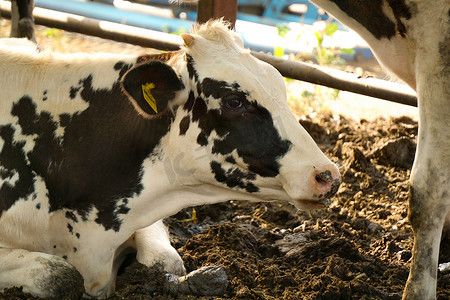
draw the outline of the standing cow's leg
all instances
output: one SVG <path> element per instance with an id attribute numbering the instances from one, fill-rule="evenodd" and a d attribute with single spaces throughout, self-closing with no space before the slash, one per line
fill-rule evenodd
<path id="1" fill-rule="evenodd" d="M 34 0 L 13 0 L 11 6 L 11 30 L 10 37 L 21 38 L 26 38 L 32 41 L 36 42 L 33 13 L 34 5 Z"/>
<path id="2" fill-rule="evenodd" d="M 185 275 L 186 271 L 181 258 L 175 249 L 170 243 L 169 236 L 167 229 L 161 219 L 148 227 L 136 231 L 134 237 L 134 245 L 137 251 L 137 260 L 141 263 L 150 266 L 159 264 L 165 271 L 177 275 Z"/>
<path id="3" fill-rule="evenodd" d="M 409 213 L 409 218 L 413 227 L 414 235 L 413 258 L 411 268 L 404 295 L 404 299 L 435 299 L 439 248 L 444 220 L 449 210 L 450 197 L 446 193 L 450 184 L 449 179 L 450 174 L 444 175 L 440 167 L 435 166 L 419 167 L 415 168 L 412 178 L 412 188 Z M 432 160 L 428 160 L 428 163 L 433 164 Z M 442 175 L 439 175 L 440 170 Z"/>
<path id="4" fill-rule="evenodd" d="M 444 222 L 450 210 L 450 80 L 450 24 L 448 6 L 446 11 L 442 11 L 443 7 L 432 6 L 425 2 L 421 2 L 417 7 L 422 14 L 418 14 L 415 20 L 416 29 L 413 33 L 416 41 L 420 41 L 416 47 L 416 59 L 415 59 L 417 90 L 419 102 L 419 126 L 418 145 L 413 169 L 411 175 L 411 194 L 409 216 L 414 232 L 413 261 L 404 296 L 405 299 L 435 299 L 439 247 Z M 430 21 L 430 15 L 436 19 Z"/>
<path id="5" fill-rule="evenodd" d="M 75 268 L 60 257 L 42 253 L 28 251 L 20 249 L 14 249 L 0 248 L 0 291 L 6 288 L 17 286 L 22 286 L 24 292 L 30 293 L 35 296 L 42 297 L 60 299 L 80 299 L 84 290 L 83 278 Z"/>
<path id="6" fill-rule="evenodd" d="M 405 299 L 435 299 L 439 248 L 443 226 L 450 209 L 450 135 L 448 130 L 450 122 L 450 106 L 444 102 L 449 101 L 448 80 L 446 86 L 441 86 L 442 91 L 447 90 L 445 94 L 437 95 L 436 91 L 428 93 L 420 93 L 420 79 L 418 92 L 421 96 L 420 111 L 420 126 L 418 146 L 415 162 L 411 177 L 411 195 L 409 211 L 409 218 L 413 227 L 414 237 L 413 257 L 411 269 L 404 296 Z M 423 81 L 422 85 L 428 85 L 431 81 Z M 432 88 L 424 88 L 430 90 Z"/>
<path id="7" fill-rule="evenodd" d="M 404 295 L 404 299 L 435 299 L 439 248 L 444 221 L 449 212 L 450 204 L 450 153 L 449 133 L 445 135 L 442 125 L 440 130 L 432 125 L 421 129 L 422 133 L 419 137 L 418 154 L 412 174 L 411 179 L 412 186 L 409 213 L 409 218 L 413 227 L 414 235 L 413 258 L 410 273 Z M 450 111 L 447 107 L 447 114 L 443 120 L 447 120 L 447 130 L 450 119 Z M 433 130 L 437 139 L 440 135 L 442 139 L 437 145 L 432 132 Z M 437 115 L 433 123 L 441 120 Z"/>

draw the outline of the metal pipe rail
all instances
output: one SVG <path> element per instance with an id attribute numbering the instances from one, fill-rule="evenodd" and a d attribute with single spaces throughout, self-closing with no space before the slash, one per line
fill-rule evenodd
<path id="1" fill-rule="evenodd" d="M 412 106 L 417 106 L 417 99 L 414 92 L 404 85 L 374 78 L 361 78 L 354 74 L 301 62 L 282 59 L 258 52 L 251 52 L 254 56 L 274 66 L 283 76 L 325 86 L 378 98 Z M 182 42 L 181 37 L 147 29 L 105 21 L 88 18 L 82 16 L 36 7 L 34 11 L 35 23 L 42 25 L 118 41 L 162 50 L 177 50 Z M 0 16 L 10 18 L 11 13 L 9 1 L 0 0 Z"/>
<path id="2" fill-rule="evenodd" d="M 388 81 L 374 78 L 363 78 L 355 74 L 302 62 L 288 60 L 256 52 L 251 52 L 255 57 L 270 64 L 276 68 L 283 76 L 308 82 L 355 93 L 403 104 L 417 107 L 417 100 L 415 92 L 407 86 L 403 84 Z"/>

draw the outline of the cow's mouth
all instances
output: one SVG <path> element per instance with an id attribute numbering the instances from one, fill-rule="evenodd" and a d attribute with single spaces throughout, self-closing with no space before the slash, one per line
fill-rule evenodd
<path id="1" fill-rule="evenodd" d="M 331 198 L 324 198 L 316 201 L 314 200 L 297 200 L 293 201 L 294 205 L 298 208 L 302 210 L 309 210 L 318 209 L 322 209 L 331 204 Z"/>

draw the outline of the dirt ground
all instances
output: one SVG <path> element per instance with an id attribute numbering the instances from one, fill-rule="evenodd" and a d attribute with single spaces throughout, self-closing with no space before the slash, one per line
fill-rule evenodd
<path id="1" fill-rule="evenodd" d="M 408 117 L 363 119 L 357 121 L 351 118 L 323 113 L 317 113 L 300 121 L 328 156 L 340 166 L 343 182 L 331 205 L 325 209 L 307 212 L 296 210 L 291 204 L 280 202 L 255 203 L 235 201 L 186 209 L 165 220 L 171 231 L 172 243 L 182 257 L 188 272 L 204 266 L 221 265 L 227 274 L 228 286 L 225 293 L 219 297 L 198 297 L 186 295 L 170 296 L 165 293 L 163 282 L 164 273 L 133 263 L 122 269 L 118 278 L 116 293 L 110 299 L 327 299 L 400 299 L 408 274 L 410 263 L 412 243 L 412 230 L 407 218 L 408 195 L 408 180 L 414 155 L 417 132 L 417 122 Z M 450 299 L 450 272 L 438 274 L 437 299 Z M 35 299 L 15 288 L 0 294 L 0 299 Z M 450 262 L 450 243 L 447 239 L 441 246 L 440 262 Z"/>

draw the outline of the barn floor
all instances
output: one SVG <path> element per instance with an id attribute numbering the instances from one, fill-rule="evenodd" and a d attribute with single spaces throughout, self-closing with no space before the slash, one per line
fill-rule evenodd
<path id="1" fill-rule="evenodd" d="M 354 119 L 336 114 L 319 113 L 300 121 L 328 156 L 340 165 L 343 183 L 331 205 L 326 209 L 308 212 L 297 211 L 291 204 L 279 202 L 255 203 L 235 201 L 219 204 L 195 207 L 196 219 L 192 220 L 193 208 L 188 208 L 167 219 L 172 235 L 172 242 L 182 256 L 188 272 L 206 265 L 222 265 L 226 271 L 229 283 L 225 294 L 213 299 L 399 299 L 407 278 L 410 264 L 412 241 L 411 227 L 407 221 L 408 179 L 414 153 L 417 130 L 417 122 L 409 117 Z M 109 299 L 173 299 L 163 292 L 161 273 L 135 263 L 127 267 L 118 278 L 116 294 Z M 438 274 L 437 299 L 450 299 L 450 272 Z M 0 294 L 0 299 L 34 299 L 28 295 L 22 294 L 19 289 L 11 289 Z M 450 238 L 441 244 L 440 262 L 450 262 Z M 179 295 L 177 299 L 212 299 L 212 297 L 200 297 Z"/>

